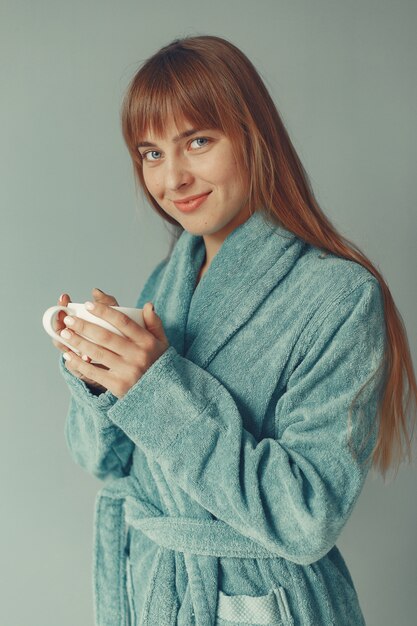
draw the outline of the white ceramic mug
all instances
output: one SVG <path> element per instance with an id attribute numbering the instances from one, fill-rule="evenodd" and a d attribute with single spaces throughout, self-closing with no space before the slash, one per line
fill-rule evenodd
<path id="1" fill-rule="evenodd" d="M 56 318 L 59 311 L 64 311 L 68 315 L 74 316 L 93 323 L 113 332 L 123 337 L 123 333 L 106 321 L 90 312 L 85 308 L 84 303 L 74 303 L 70 302 L 67 306 L 53 306 L 47 309 L 43 315 L 42 321 L 45 331 L 54 339 L 70 348 L 76 354 L 80 355 L 80 351 L 62 338 L 54 329 Z M 136 323 L 145 328 L 142 312 L 142 309 L 131 307 L 126 307 L 112 306 L 110 307 L 120 311 L 125 314 Z M 81 334 L 77 333 L 84 337 L 90 342 L 95 343 L 92 339 Z"/>

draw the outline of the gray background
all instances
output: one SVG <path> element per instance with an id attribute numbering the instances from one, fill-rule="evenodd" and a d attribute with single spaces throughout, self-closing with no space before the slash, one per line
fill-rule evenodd
<path id="1" fill-rule="evenodd" d="M 92 519 L 95 495 L 101 484 L 71 461 L 62 433 L 70 395 L 57 369 L 58 352 L 41 327 L 41 315 L 66 290 L 75 302 L 87 300 L 94 285 L 114 295 L 122 305 L 133 306 L 149 272 L 168 251 L 169 231 L 135 191 L 131 165 L 119 129 L 119 110 L 123 91 L 141 61 L 177 36 L 205 34 L 224 36 L 243 49 L 261 73 L 276 102 L 324 211 L 341 231 L 364 250 L 385 276 L 407 329 L 413 355 L 417 353 L 416 241 L 417 225 L 416 196 L 416 3 L 412 0 L 299 1 L 181 0 L 174 2 L 18 0 L 0 2 L 1 124 L 0 161 L 1 253 L 2 430 L 0 455 L 2 483 L 0 624 L 10 626 L 86 626 L 93 623 L 91 579 Z M 417 495 L 414 464 L 401 467 L 396 480 L 384 485 L 381 478 L 371 474 L 338 543 L 349 566 L 369 626 L 415 625 L 417 568 L 416 549 Z"/>

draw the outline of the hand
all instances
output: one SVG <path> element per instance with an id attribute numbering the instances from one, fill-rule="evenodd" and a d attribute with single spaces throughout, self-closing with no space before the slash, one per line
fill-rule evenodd
<path id="1" fill-rule="evenodd" d="M 152 307 L 151 303 L 147 303 L 143 308 L 144 328 L 119 311 L 114 310 L 106 303 L 96 301 L 91 313 L 105 320 L 118 329 L 123 336 L 118 335 L 93 323 L 73 316 L 73 325 L 63 320 L 72 337 L 66 340 L 83 354 L 105 366 L 106 370 L 83 360 L 74 352 L 66 348 L 64 356 L 66 360 L 66 367 L 71 371 L 76 371 L 98 384 L 108 389 L 118 398 L 122 398 L 127 392 L 143 375 L 156 360 L 170 347 L 160 319 Z"/>
<path id="2" fill-rule="evenodd" d="M 93 380 L 84 375 L 79 371 L 74 368 L 71 370 L 72 374 L 84 382 L 94 392 L 106 393 L 107 389 Z M 97 289 L 92 290 L 93 301 L 105 303 L 111 305 L 118 306 L 118 302 L 114 297 L 103 292 Z M 63 320 L 66 315 L 65 311 L 59 311 L 57 315 L 54 330 L 59 334 L 65 327 Z M 71 302 L 70 295 L 63 293 L 58 302 L 58 306 L 66 306 Z M 65 345 L 53 339 L 53 344 L 60 350 L 64 352 L 68 351 L 68 347 Z M 83 360 L 87 362 L 91 360 L 87 355 L 82 355 Z M 107 369 L 103 364 L 96 364 L 96 367 Z"/>

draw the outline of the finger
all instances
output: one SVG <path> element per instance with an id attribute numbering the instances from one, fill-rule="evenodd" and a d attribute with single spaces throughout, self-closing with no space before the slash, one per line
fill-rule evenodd
<path id="1" fill-rule="evenodd" d="M 117 300 L 112 296 L 108 294 L 97 288 L 92 289 L 92 293 L 94 301 L 114 306 L 119 306 Z"/>
<path id="2" fill-rule="evenodd" d="M 64 339 L 76 350 L 87 358 L 79 359 L 89 363 L 92 360 L 106 366 L 110 369 L 116 368 L 120 363 L 120 353 L 117 353 L 107 348 L 109 341 L 106 337 L 111 335 L 116 338 L 116 344 L 118 339 L 127 344 L 127 340 L 117 336 L 113 333 L 79 318 L 74 318 L 74 324 L 69 328 L 65 328 L 61 333 Z M 94 341 L 90 341 L 80 334 L 86 335 L 89 331 L 93 336 Z M 90 331 L 86 330 L 87 326 L 94 330 Z M 126 346 L 123 352 L 126 353 Z"/>
<path id="3" fill-rule="evenodd" d="M 145 348 L 151 348 L 151 341 L 153 341 L 153 335 L 122 312 L 104 304 L 95 302 L 87 302 L 83 305 L 94 315 L 96 315 L 109 323 L 122 333 L 123 336 L 129 338 L 135 344 L 140 344 Z M 110 349 L 119 354 L 116 348 L 118 346 L 124 346 L 123 342 L 117 341 L 118 337 L 115 333 L 110 333 L 114 336 L 108 339 L 112 339 L 112 345 L 108 345 Z M 81 332 L 89 337 L 88 333 Z"/>
<path id="4" fill-rule="evenodd" d="M 63 322 L 63 318 L 65 317 L 66 313 L 63 311 L 59 311 L 55 317 L 54 316 L 53 325 L 55 332 L 59 333 L 65 326 Z M 62 293 L 58 300 L 58 306 L 67 306 L 68 302 L 70 302 L 70 298 L 68 294 Z M 68 347 L 54 339 L 53 340 L 53 345 L 62 351 L 68 350 Z"/>
<path id="5" fill-rule="evenodd" d="M 102 386 L 108 389 L 109 374 L 107 370 L 102 369 L 84 361 L 71 351 L 67 351 L 64 355 L 66 367 L 77 376 L 81 375 L 91 380 L 93 384 L 97 383 Z"/>
<path id="6" fill-rule="evenodd" d="M 59 334 L 61 330 L 65 329 L 65 324 L 63 320 L 67 314 L 65 311 L 59 311 L 54 319 L 54 330 Z M 62 293 L 58 300 L 58 306 L 67 306 L 72 301 L 69 295 L 65 293 Z M 53 345 L 63 352 L 68 351 L 68 346 L 57 341 L 58 340 L 53 339 Z M 82 355 L 82 358 L 88 362 L 91 360 L 87 355 Z"/>
<path id="7" fill-rule="evenodd" d="M 76 356 L 67 346 L 65 351 L 63 355 L 65 367 L 72 373 L 78 377 L 79 373 L 76 367 L 76 362 L 74 357 Z"/>
<path id="8" fill-rule="evenodd" d="M 54 319 L 54 330 L 58 333 L 65 328 L 65 324 L 63 321 L 64 317 L 68 314 L 64 311 L 59 311 Z M 62 293 L 58 300 L 58 306 L 67 306 L 71 301 L 70 297 L 67 293 Z M 53 339 L 53 345 L 63 352 L 68 351 L 68 346 L 57 341 L 58 340 Z M 82 355 L 82 359 L 88 362 L 92 361 L 88 355 Z"/>
<path id="9" fill-rule="evenodd" d="M 75 359 L 72 359 L 73 352 L 66 346 L 62 346 L 65 348 L 64 353 L 67 356 L 64 356 L 64 362 L 67 369 L 75 376 L 89 385 L 100 389 L 104 392 L 108 390 L 101 385 L 100 385 L 94 380 L 89 378 L 81 373 L 76 367 L 75 363 Z M 94 366 L 98 368 L 103 367 L 99 364 L 97 364 Z M 67 359 L 69 355 L 70 359 Z"/>
<path id="10" fill-rule="evenodd" d="M 68 351 L 69 349 L 68 345 L 61 343 L 54 339 L 52 339 L 52 341 L 53 345 L 61 351 L 64 352 Z M 91 361 L 90 357 L 86 356 L 88 355 L 80 354 L 84 361 L 85 360 L 89 362 Z M 58 332 L 59 335 L 62 330 Z"/>
<path id="11" fill-rule="evenodd" d="M 54 346 L 58 348 L 60 350 L 64 352 L 68 350 L 68 346 L 57 341 L 58 340 L 53 339 L 52 341 Z"/>
<path id="12" fill-rule="evenodd" d="M 66 293 L 64 293 L 60 296 L 59 303 L 60 304 L 64 305 L 62 306 L 67 306 L 68 303 L 71 302 L 70 296 Z"/>
<path id="13" fill-rule="evenodd" d="M 137 342 L 128 341 L 126 337 L 94 323 L 75 316 L 64 316 L 64 323 L 68 331 L 75 333 L 73 337 L 63 335 L 63 339 L 68 340 L 72 339 L 71 345 L 77 348 L 77 352 L 81 352 L 88 355 L 93 360 L 102 363 L 111 368 L 118 364 L 118 361 L 114 359 L 115 355 L 129 360 L 137 357 Z M 139 330 L 143 332 L 141 344 L 146 349 L 145 341 L 153 340 L 152 335 L 137 324 L 133 322 Z M 128 317 L 112 308 L 107 305 L 95 303 L 95 306 L 99 307 L 103 310 L 118 314 L 132 322 Z M 102 352 L 107 350 L 108 354 Z M 152 346 L 149 342 L 149 348 Z"/>
<path id="14" fill-rule="evenodd" d="M 71 301 L 70 297 L 68 294 L 64 293 L 62 293 L 58 301 L 58 305 L 61 306 L 67 306 Z"/>
<path id="15" fill-rule="evenodd" d="M 63 329 L 65 325 L 64 326 L 63 320 L 66 315 L 66 311 L 59 311 L 55 317 L 55 331 L 58 332 L 62 329 Z M 63 293 L 60 297 L 58 301 L 58 306 L 66 306 L 71 302 L 69 294 Z"/>

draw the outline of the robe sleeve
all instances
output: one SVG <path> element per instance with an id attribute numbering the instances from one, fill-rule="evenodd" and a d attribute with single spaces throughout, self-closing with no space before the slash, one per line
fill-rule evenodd
<path id="1" fill-rule="evenodd" d="M 302 356 L 288 378 L 286 388 L 274 405 L 275 435 L 258 440 L 242 426 L 243 420 L 232 395 L 222 383 L 208 372 L 180 355 L 171 346 L 131 389 L 110 408 L 107 415 L 164 468 L 171 479 L 214 516 L 277 555 L 300 564 L 312 563 L 324 556 L 334 545 L 359 495 L 370 466 L 361 458 L 373 448 L 377 427 L 377 403 L 382 389 L 385 330 L 382 295 L 378 281 L 372 277 L 320 311 L 311 323 Z M 356 397 L 365 381 L 370 381 L 364 393 Z M 348 418 L 348 408 L 354 402 L 352 415 Z M 359 444 L 365 444 L 361 453 Z"/>
<path id="2" fill-rule="evenodd" d="M 70 403 L 65 425 L 65 439 L 71 455 L 75 462 L 97 478 L 102 479 L 109 477 L 118 478 L 129 474 L 132 454 L 135 444 L 107 415 L 109 408 L 115 404 L 118 399 L 109 390 L 96 396 L 84 382 L 72 374 L 65 366 L 65 361 L 61 352 L 59 360 L 59 369 L 67 384 L 71 394 Z M 143 308 L 144 304 L 153 297 L 167 259 L 163 259 L 154 269 L 145 284 L 137 301 L 136 308 Z"/>

